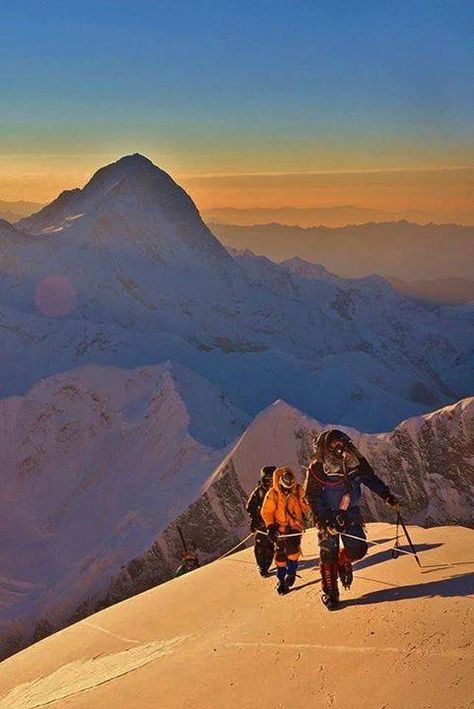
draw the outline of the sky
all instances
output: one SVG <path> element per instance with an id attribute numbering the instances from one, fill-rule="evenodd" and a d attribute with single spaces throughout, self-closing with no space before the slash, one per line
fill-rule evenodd
<path id="1" fill-rule="evenodd" d="M 466 208 L 474 195 L 474 172 L 452 168 L 474 167 L 474 2 L 457 0 L 225 0 L 94 0 L 0 0 L 0 199 L 51 200 L 60 190 L 83 184 L 98 167 L 130 152 L 144 153 L 189 189 L 201 208 L 232 206 L 276 206 L 280 199 L 302 206 L 329 206 L 341 203 L 380 207 L 374 188 L 374 173 L 384 185 L 386 207 L 403 207 L 407 200 L 426 203 L 445 199 L 454 210 Z M 357 189 L 352 190 L 348 174 L 357 175 Z"/>

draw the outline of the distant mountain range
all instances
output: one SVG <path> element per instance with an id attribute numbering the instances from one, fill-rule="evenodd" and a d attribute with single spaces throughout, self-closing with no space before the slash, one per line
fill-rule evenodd
<path id="1" fill-rule="evenodd" d="M 441 278 L 429 281 L 406 281 L 395 278 L 388 279 L 391 284 L 397 291 L 410 297 L 437 304 L 443 304 L 460 305 L 465 303 L 474 302 L 474 272 L 473 274 L 473 280 L 453 277 L 449 278 Z"/>
<path id="2" fill-rule="evenodd" d="M 373 272 L 372 257 L 376 263 L 376 272 L 386 276 L 394 287 L 403 294 L 424 300 L 449 304 L 460 304 L 474 300 L 474 274 L 469 266 L 474 238 L 474 227 L 469 227 L 467 231 L 459 229 L 460 225 L 469 223 L 468 218 L 456 224 L 423 224 L 423 211 L 412 210 L 409 224 L 400 213 L 360 208 L 348 205 L 328 208 L 235 209 L 229 208 L 203 210 L 202 215 L 223 242 L 233 248 L 250 250 L 267 255 L 276 260 L 293 256 L 300 256 L 324 265 L 340 275 L 358 276 L 369 275 Z M 30 216 L 44 206 L 38 203 L 21 201 L 13 202 L 0 201 L 0 218 L 12 223 Z M 394 237 L 392 252 L 398 248 L 415 261 L 408 265 L 398 258 L 392 260 L 389 246 L 380 243 L 379 234 L 385 241 L 387 233 Z M 355 248 L 355 238 L 357 242 L 358 258 L 347 268 L 347 262 L 335 253 L 342 247 Z M 451 254 L 446 257 L 446 269 L 451 268 L 452 274 L 446 277 L 442 272 L 442 264 L 451 245 L 457 250 L 457 260 Z M 332 254 L 327 254 L 328 227 L 341 227 L 328 235 L 337 246 Z M 359 263 L 361 251 L 370 251 L 369 264 Z M 429 266 L 425 262 L 426 248 L 430 250 Z M 345 238 L 354 236 L 350 244 L 345 243 Z M 235 229 L 240 225 L 251 229 Z M 317 221 L 323 226 L 313 227 Z"/>
<path id="3" fill-rule="evenodd" d="M 324 226 L 331 227 L 341 227 L 349 225 L 361 225 L 370 222 L 387 222 L 407 220 L 417 224 L 444 223 L 455 223 L 461 225 L 474 225 L 474 212 L 460 212 L 453 215 L 435 219 L 432 213 L 417 209 L 398 211 L 394 211 L 356 207 L 351 205 L 340 205 L 331 207 L 313 207 L 303 208 L 293 207 L 271 208 L 233 208 L 229 207 L 204 209 L 201 213 L 205 222 L 246 226 L 263 225 L 271 223 L 304 227 Z M 26 201 L 0 201 L 0 218 L 12 222 L 29 216 L 43 207 L 42 203 Z"/>
<path id="4" fill-rule="evenodd" d="M 43 207 L 42 203 L 23 201 L 4 201 L 0 200 L 0 219 L 3 219 L 9 222 L 14 222 L 29 215 Z"/>
<path id="5" fill-rule="evenodd" d="M 411 281 L 434 280 L 445 278 L 461 278 L 472 281 L 474 277 L 473 269 L 474 257 L 474 227 L 452 224 L 442 225 L 432 224 L 422 225 L 400 220 L 400 222 L 374 223 L 336 228 L 321 227 L 305 228 L 271 224 L 252 226 L 238 226 L 227 224 L 210 224 L 211 229 L 226 246 L 241 250 L 249 249 L 258 254 L 262 254 L 279 261 L 297 256 L 312 262 L 321 264 L 334 273 L 349 277 L 360 277 L 376 273 L 387 277 Z"/>
<path id="6" fill-rule="evenodd" d="M 446 215 L 442 218 L 440 213 L 435 219 L 432 211 L 424 211 L 420 209 L 397 211 L 363 208 L 350 205 L 340 205 L 331 207 L 312 207 L 304 208 L 292 207 L 270 208 L 212 208 L 203 210 L 202 214 L 205 221 L 210 223 L 245 226 L 264 225 L 271 223 L 277 223 L 281 225 L 294 225 L 302 227 L 312 227 L 321 225 L 329 227 L 340 227 L 348 225 L 360 225 L 369 222 L 388 222 L 406 220 L 421 224 L 435 222 L 453 222 L 464 225 L 474 225 L 474 209 L 470 212 L 456 212 L 456 214 Z"/>

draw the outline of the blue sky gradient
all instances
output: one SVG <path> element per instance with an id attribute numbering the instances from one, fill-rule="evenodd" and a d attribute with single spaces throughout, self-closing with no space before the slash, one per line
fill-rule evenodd
<path id="1" fill-rule="evenodd" d="M 137 0 L 67 0 L 2 0 L 0 11 L 0 52 L 1 84 L 0 151 L 9 159 L 24 155 L 25 166 L 35 155 L 59 165 L 62 159 L 75 159 L 78 166 L 89 166 L 92 155 L 108 158 L 139 150 L 182 173 L 331 170 L 472 165 L 474 161 L 474 3 L 457 0 L 380 0 L 376 1 L 276 0 L 212 0 Z"/>

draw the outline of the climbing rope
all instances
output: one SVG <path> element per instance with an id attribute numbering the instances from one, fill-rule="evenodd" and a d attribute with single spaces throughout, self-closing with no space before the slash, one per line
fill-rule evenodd
<path id="1" fill-rule="evenodd" d="M 251 532 L 250 534 L 229 550 L 222 555 L 213 561 L 218 561 L 224 558 L 232 553 L 237 550 L 241 546 L 247 542 L 253 535 Z M 278 535 L 278 539 L 293 537 L 298 537 L 302 535 L 305 531 L 304 529 L 301 533 Z M 268 536 L 268 533 L 260 530 L 256 530 L 255 534 L 260 534 Z"/>
<path id="2" fill-rule="evenodd" d="M 218 561 L 224 558 L 229 555 L 233 552 L 237 550 L 237 549 L 248 541 L 253 535 L 252 531 L 251 533 L 228 551 L 213 561 Z"/>
<path id="3" fill-rule="evenodd" d="M 301 536 L 305 531 L 305 530 L 300 531 L 302 532 L 287 534 L 278 534 L 278 539 L 297 537 Z M 268 536 L 268 532 L 265 532 L 260 530 L 256 530 L 255 534 L 260 534 L 266 536 Z"/>
<path id="4" fill-rule="evenodd" d="M 371 541 L 365 538 L 350 534 L 346 532 L 340 532 L 341 536 L 353 539 L 367 544 L 370 546 L 383 546 L 390 541 L 396 541 L 392 551 L 396 551 L 397 554 L 405 554 L 414 557 L 421 568 L 422 564 L 418 557 L 416 551 L 409 551 L 401 548 L 398 542 L 398 535 L 383 542 L 379 542 Z M 215 560 L 218 561 L 230 555 L 249 540 L 254 535 L 251 533 L 233 547 Z M 440 565 L 449 566 L 453 566 L 463 565 L 463 562 L 452 563 L 448 561 L 443 561 L 429 554 L 423 553 L 423 556 L 427 559 L 431 559 Z M 306 529 L 299 533 L 283 534 L 278 535 L 278 539 L 294 537 L 298 537 L 305 533 Z M 255 534 L 260 534 L 268 537 L 268 533 L 261 530 L 256 530 Z"/>

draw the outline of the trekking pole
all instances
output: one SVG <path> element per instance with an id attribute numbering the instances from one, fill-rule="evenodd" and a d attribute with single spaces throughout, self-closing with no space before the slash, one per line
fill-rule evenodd
<path id="1" fill-rule="evenodd" d="M 420 567 L 423 567 L 417 555 L 416 551 L 409 551 L 402 549 L 398 546 L 396 549 L 392 549 L 392 557 L 397 558 L 398 554 L 405 554 L 416 557 L 417 562 Z M 381 546 L 386 542 L 372 542 L 367 539 L 353 535 L 344 532 L 340 532 L 341 536 L 351 538 L 356 540 L 361 541 L 371 546 Z M 393 556 L 394 551 L 396 552 L 397 556 Z M 442 562 L 448 565 L 448 562 Z"/>
<path id="2" fill-rule="evenodd" d="M 395 543 L 391 553 L 393 559 L 397 559 L 399 556 L 400 551 L 399 548 L 400 544 L 399 543 L 399 517 L 397 513 L 396 530 L 396 532 Z"/>
<path id="3" fill-rule="evenodd" d="M 398 527 L 398 522 L 401 525 L 409 545 L 412 552 L 416 560 L 419 567 L 420 567 L 421 569 L 422 565 L 415 548 L 409 534 L 405 524 L 401 516 L 399 511 L 397 511 L 397 529 Z"/>
<path id="4" fill-rule="evenodd" d="M 473 562 L 455 562 L 443 561 L 434 556 L 424 552 L 424 558 L 430 559 L 441 566 L 464 566 L 472 564 Z M 342 532 L 341 535 L 347 537 L 366 543 L 370 546 L 382 546 L 389 541 L 397 538 L 395 537 L 384 542 L 373 542 L 368 539 Z M 405 550 L 399 547 L 395 550 L 400 554 L 404 554 L 412 556 L 417 556 L 416 552 Z M 423 568 L 422 564 L 418 561 L 419 566 Z"/>

